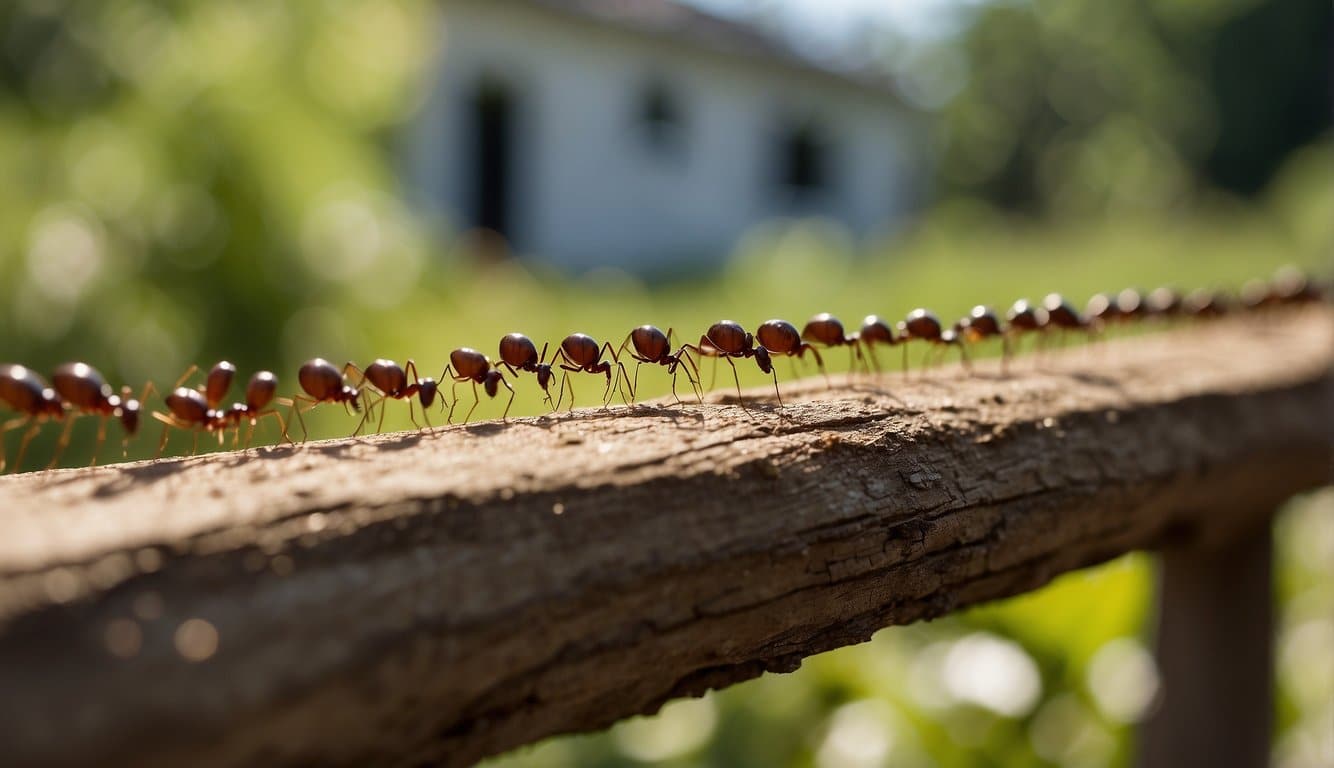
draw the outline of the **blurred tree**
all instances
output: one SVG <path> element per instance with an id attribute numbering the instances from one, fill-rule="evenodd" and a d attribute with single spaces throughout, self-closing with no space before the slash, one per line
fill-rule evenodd
<path id="1" fill-rule="evenodd" d="M 966 85 L 944 111 L 942 170 L 945 190 L 982 196 L 1008 209 L 1062 213 L 1159 208 L 1187 198 L 1203 181 L 1243 195 L 1258 192 L 1292 151 L 1330 128 L 1332 5 L 1324 0 L 1212 0 L 1203 3 L 1185 0 L 1064 1 L 985 4 L 958 42 L 970 72 Z"/>
<path id="2" fill-rule="evenodd" d="M 417 80 L 434 45 L 429 2 L 349 0 L 277 4 L 254 0 L 221 4 L 183 0 L 17 0 L 0 4 L 0 179 L 0 356 L 45 368 L 67 354 L 89 358 L 115 380 L 163 379 L 189 362 L 225 354 L 246 368 L 277 363 L 278 338 L 310 331 L 315 342 L 339 328 L 315 307 L 375 307 L 386 295 L 396 302 L 417 281 L 424 247 L 397 199 L 387 133 L 411 112 L 422 90 Z"/>

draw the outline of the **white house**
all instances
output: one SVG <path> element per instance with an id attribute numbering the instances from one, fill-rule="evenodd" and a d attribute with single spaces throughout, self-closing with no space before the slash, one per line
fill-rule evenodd
<path id="1" fill-rule="evenodd" d="M 814 65 L 747 25 L 717 17 L 668 0 L 442 0 L 442 44 L 436 77 L 418 121 L 412 127 L 406 165 L 418 204 L 461 228 L 482 227 L 501 232 L 517 252 L 575 270 L 610 264 L 641 271 L 659 271 L 721 258 L 751 227 L 775 217 L 826 216 L 861 234 L 894 218 L 913 197 L 914 124 L 910 113 L 886 86 Z"/>

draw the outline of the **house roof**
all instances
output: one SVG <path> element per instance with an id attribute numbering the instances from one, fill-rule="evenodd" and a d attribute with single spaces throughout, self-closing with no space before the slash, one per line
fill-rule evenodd
<path id="1" fill-rule="evenodd" d="M 803 56 L 788 44 L 754 24 L 715 15 L 674 0 L 511 0 L 519 3 L 589 22 L 664 39 L 725 55 L 764 60 L 820 77 L 835 79 L 856 87 L 874 90 L 897 100 L 896 90 L 885 76 L 865 70 L 834 67 Z"/>

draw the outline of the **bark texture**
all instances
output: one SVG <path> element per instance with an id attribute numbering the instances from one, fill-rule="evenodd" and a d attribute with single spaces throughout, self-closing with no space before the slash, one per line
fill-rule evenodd
<path id="1" fill-rule="evenodd" d="M 1329 312 L 1313 310 L 1281 317 L 1220 321 L 1019 362 L 1009 377 L 985 365 L 971 378 L 949 367 L 920 375 L 785 384 L 781 411 L 757 389 L 745 410 L 718 394 L 708 406 L 646 406 L 180 459 L 0 478 L 0 739 L 8 766 L 463 765 L 555 733 L 595 729 L 677 698 L 798 665 L 805 656 L 867 639 L 876 631 L 1036 588 L 1062 572 L 1167 541 L 1220 539 L 1248 530 L 1288 496 L 1331 480 L 1334 333 Z"/>

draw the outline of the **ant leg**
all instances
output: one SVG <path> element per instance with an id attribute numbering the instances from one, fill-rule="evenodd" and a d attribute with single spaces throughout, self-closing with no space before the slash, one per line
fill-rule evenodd
<path id="1" fill-rule="evenodd" d="M 73 424 L 78 415 L 71 413 L 66 419 L 65 425 L 57 442 L 56 448 L 50 461 L 45 469 L 51 469 L 55 467 L 59 461 L 64 451 L 69 444 Z"/>
<path id="2" fill-rule="evenodd" d="M 9 421 L 0 426 L 0 473 L 3 473 L 6 467 L 6 456 L 4 446 L 4 435 L 10 431 L 24 425 L 28 424 L 32 420 L 32 416 L 20 416 Z M 17 472 L 17 464 L 15 470 Z"/>
<path id="3" fill-rule="evenodd" d="M 966 345 L 962 342 L 957 343 L 960 353 L 962 366 L 967 374 L 972 375 L 973 371 Z"/>
<path id="4" fill-rule="evenodd" d="M 176 420 L 174 416 L 164 415 L 163 413 L 154 411 L 151 416 L 164 424 L 164 428 L 159 443 L 155 458 L 161 457 L 168 440 L 170 428 L 174 427 L 181 428 L 186 428 Z"/>
<path id="5" fill-rule="evenodd" d="M 172 387 L 173 392 L 177 388 L 181 387 L 194 373 L 198 371 L 198 364 L 191 364 L 183 374 L 177 380 Z"/>
<path id="6" fill-rule="evenodd" d="M 780 408 L 784 407 L 783 403 L 779 389 L 777 377 L 776 372 L 771 369 L 771 373 L 773 377 L 773 381 L 775 389 L 776 397 Z"/>
<path id="7" fill-rule="evenodd" d="M 503 385 L 509 390 L 511 394 L 503 413 L 502 414 L 502 422 L 507 421 L 507 416 L 516 394 L 515 389 L 502 377 L 500 380 Z"/>
<path id="8" fill-rule="evenodd" d="M 473 389 L 475 399 L 474 404 L 469 410 L 464 419 L 464 423 L 466 424 L 480 402 L 480 397 L 478 393 L 476 380 L 472 381 L 472 391 Z"/>
<path id="9" fill-rule="evenodd" d="M 22 463 L 28 446 L 30 442 L 36 435 L 40 428 L 40 422 L 33 421 L 22 437 L 14 468 L 15 473 L 21 471 Z"/>
<path id="10" fill-rule="evenodd" d="M 312 403 L 309 410 L 319 403 L 311 398 L 309 398 L 299 394 L 292 397 L 292 411 L 296 416 L 299 423 L 303 431 L 303 443 L 308 440 L 308 429 L 304 422 L 303 413 L 301 409 L 301 403 L 306 402 Z"/>
<path id="11" fill-rule="evenodd" d="M 903 372 L 906 378 L 909 371 L 909 361 L 907 341 L 902 342 L 903 345 Z"/>
<path id="12" fill-rule="evenodd" d="M 106 435 L 106 428 L 107 418 L 104 414 L 100 421 L 95 446 L 88 467 L 96 466 L 97 457 L 104 443 Z"/>
<path id="13" fill-rule="evenodd" d="M 192 457 L 197 455 L 198 449 L 198 444 L 199 430 L 195 429 L 193 432 L 193 443 L 191 455 Z"/>
<path id="14" fill-rule="evenodd" d="M 742 396 L 739 380 L 739 375 L 735 365 L 730 356 L 724 356 L 722 359 L 726 360 L 733 370 L 734 376 L 734 380 L 736 384 L 739 405 L 744 408 L 744 400 Z"/>
<path id="15" fill-rule="evenodd" d="M 618 372 L 617 383 L 617 390 L 622 399 L 623 405 L 629 406 L 634 398 L 634 389 L 630 384 L 629 375 L 626 370 L 624 364 L 617 360 L 616 364 Z M 623 380 L 626 386 L 631 388 L 631 401 L 627 401 L 625 394 L 625 390 L 620 387 Z"/>
<path id="16" fill-rule="evenodd" d="M 452 416 L 454 409 L 458 402 L 457 389 L 458 384 L 461 383 L 456 377 L 451 388 L 451 393 L 453 400 L 451 404 L 447 418 L 447 423 L 452 423 Z"/>
<path id="17" fill-rule="evenodd" d="M 826 380 L 827 388 L 832 389 L 832 383 L 823 362 L 822 356 L 816 348 L 808 343 L 802 342 L 797 349 L 798 355 L 804 359 L 805 352 L 810 352 L 816 361 L 817 367 Z"/>
<path id="18" fill-rule="evenodd" d="M 635 369 L 634 380 L 631 386 L 631 392 L 632 400 L 637 399 L 637 394 L 638 374 L 642 365 L 642 361 L 637 360 Z M 673 375 L 673 383 L 672 387 L 673 395 L 675 395 L 675 380 Z M 679 404 L 679 398 L 677 400 Z"/>
<path id="19" fill-rule="evenodd" d="M 281 416 L 279 416 L 279 422 L 282 428 L 282 432 L 281 437 L 292 445 L 296 445 L 291 439 L 287 427 L 287 423 L 282 420 Z M 293 401 L 286 398 L 276 398 L 274 402 L 276 405 L 283 406 L 293 406 Z M 252 433 L 253 431 L 253 422 L 252 424 Z"/>

